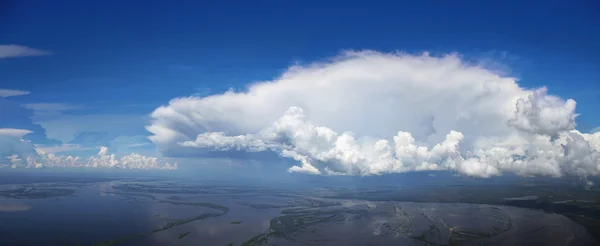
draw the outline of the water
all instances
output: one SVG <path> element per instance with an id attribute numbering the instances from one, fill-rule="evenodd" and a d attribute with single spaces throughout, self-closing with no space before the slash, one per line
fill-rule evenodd
<path id="1" fill-rule="evenodd" d="M 241 245 L 245 242 L 249 245 L 336 245 L 424 245 L 430 243 L 442 245 L 459 242 L 465 245 L 479 242 L 488 245 L 552 245 L 558 241 L 562 245 L 591 245 L 595 243 L 583 227 L 560 215 L 513 207 L 471 204 L 394 202 L 371 202 L 344 198 L 324 199 L 337 191 L 328 189 L 285 190 L 268 187 L 257 187 L 185 181 L 150 181 L 133 178 L 113 178 L 109 179 L 95 179 L 91 182 L 72 182 L 53 179 L 49 182 L 0 185 L 0 224 L 0 245 L 125 245 L 142 246 L 165 245 Z"/>

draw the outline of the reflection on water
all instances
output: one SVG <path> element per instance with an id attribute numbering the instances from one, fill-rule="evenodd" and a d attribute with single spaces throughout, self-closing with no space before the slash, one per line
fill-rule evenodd
<path id="1" fill-rule="evenodd" d="M 31 206 L 28 205 L 22 202 L 23 201 L 4 199 L 0 199 L 0 212 L 17 212 L 26 211 L 31 209 Z"/>
<path id="2" fill-rule="evenodd" d="M 326 199 L 322 196 L 333 194 L 332 190 L 284 190 L 175 182 L 144 182 L 113 180 L 84 185 L 65 183 L 17 185 L 0 189 L 7 198 L 0 199 L 0 245 L 166 245 L 369 245 L 468 245 L 472 244 L 499 245 L 554 245 L 557 241 L 562 245 L 583 245 L 594 242 L 582 227 L 560 215 L 511 207 L 486 205 L 395 202 L 371 202 L 349 199 Z"/>

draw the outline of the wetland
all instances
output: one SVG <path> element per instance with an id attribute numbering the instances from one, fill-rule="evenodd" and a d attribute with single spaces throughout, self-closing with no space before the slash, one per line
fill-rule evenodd
<path id="1" fill-rule="evenodd" d="M 381 187 L 377 188 L 339 187 L 277 188 L 267 186 L 237 185 L 195 180 L 116 178 L 85 183 L 71 182 L 66 178 L 62 180 L 0 185 L 0 204 L 7 208 L 0 211 L 0 227 L 0 245 L 141 245 L 333 245 L 565 245 L 597 245 L 600 225 L 600 196 L 597 190 L 581 188 L 575 185 L 549 183 L 499 185 L 482 187 L 473 185 L 458 186 L 430 185 L 403 187 Z"/>

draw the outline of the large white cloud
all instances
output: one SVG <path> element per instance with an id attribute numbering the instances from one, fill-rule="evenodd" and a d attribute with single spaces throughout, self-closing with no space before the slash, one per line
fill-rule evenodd
<path id="1" fill-rule="evenodd" d="M 481 67 L 468 64 L 455 54 L 438 57 L 395 53 L 389 54 L 366 51 L 346 53 L 327 62 L 291 67 L 278 79 L 253 84 L 244 92 L 229 91 L 223 94 L 204 97 L 187 97 L 173 99 L 168 105 L 156 109 L 151 116 L 151 124 L 146 127 L 153 134 L 150 138 L 164 154 L 172 156 L 188 156 L 194 153 L 203 155 L 217 151 L 273 152 L 299 162 L 288 170 L 319 174 L 367 175 L 420 170 L 453 170 L 467 175 L 487 177 L 510 171 L 522 175 L 540 175 L 561 176 L 567 174 L 585 176 L 598 174 L 600 170 L 600 134 L 583 134 L 575 130 L 575 101 L 548 95 L 545 88 L 525 89 L 519 86 L 515 78 L 505 77 Z"/>
<path id="2" fill-rule="evenodd" d="M 53 153 L 46 153 L 39 149 L 36 150 L 31 142 L 23 139 L 25 135 L 32 132 L 28 130 L 18 129 L 0 128 L 0 164 L 6 165 L 16 169 L 21 167 L 28 168 L 61 167 L 76 168 L 76 167 L 99 168 L 145 169 L 177 169 L 178 165 L 175 163 L 172 164 L 155 157 L 149 157 L 134 153 L 118 157 L 114 154 L 108 154 L 108 147 L 101 147 L 99 153 L 95 156 L 84 158 L 73 156 L 57 155 Z"/>

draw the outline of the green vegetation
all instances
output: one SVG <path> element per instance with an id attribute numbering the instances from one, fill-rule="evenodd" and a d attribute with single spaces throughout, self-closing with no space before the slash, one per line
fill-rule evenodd
<path id="1" fill-rule="evenodd" d="M 373 201 L 397 201 L 435 203 L 466 203 L 500 205 L 505 205 L 531 209 L 542 210 L 549 213 L 554 213 L 563 215 L 585 227 L 590 234 L 600 241 L 600 190 L 584 190 L 577 181 L 563 181 L 553 180 L 551 181 L 538 181 L 534 183 L 503 183 L 483 186 L 471 185 L 427 185 L 410 187 L 410 189 L 401 189 L 393 188 L 372 190 L 364 189 L 340 189 L 336 194 L 325 196 L 325 198 L 348 199 L 355 199 Z M 458 232 L 453 234 L 453 242 L 458 242 L 474 236 Z M 296 208 L 282 211 L 282 213 L 293 213 Z"/>
<path id="2" fill-rule="evenodd" d="M 246 246 L 261 245 L 265 244 L 268 242 L 268 238 L 266 237 L 270 234 L 266 233 L 264 234 L 260 234 L 242 243 L 242 246 Z"/>
<path id="3" fill-rule="evenodd" d="M 283 208 L 287 208 L 296 206 L 297 205 L 289 204 L 284 205 L 268 204 L 258 204 L 244 203 L 240 203 L 241 205 L 245 205 L 251 207 L 255 209 L 264 209 Z"/>
<path id="4" fill-rule="evenodd" d="M 127 184 L 112 186 L 113 189 L 120 190 L 126 192 L 152 193 L 165 194 L 198 194 L 201 193 L 197 190 L 186 187 L 169 185 L 168 183 L 164 184 L 154 184 L 150 185 L 137 183 L 131 183 Z"/>
<path id="5" fill-rule="evenodd" d="M 206 213 L 200 215 L 189 217 L 185 219 L 173 221 L 168 223 L 162 227 L 152 230 L 149 234 L 155 233 L 169 229 L 178 226 L 192 222 L 198 220 L 202 220 L 207 218 L 214 217 L 222 215 L 223 214 L 214 214 Z"/>
<path id="6" fill-rule="evenodd" d="M 455 246 L 453 245 L 463 245 L 470 241 L 489 237 L 494 236 L 494 235 L 482 233 L 453 230 L 451 234 L 449 245 Z"/>
<path id="7" fill-rule="evenodd" d="M 205 207 L 213 209 L 222 211 L 222 212 L 226 213 L 230 210 L 229 209 L 228 207 L 217 204 L 204 202 L 186 202 L 166 201 L 159 201 L 162 203 L 167 203 L 175 205 L 184 205 L 201 207 Z"/>
<path id="8" fill-rule="evenodd" d="M 295 191 L 285 192 L 270 190 L 261 191 L 270 196 L 287 197 L 283 199 L 275 199 L 273 203 L 260 203 L 260 199 L 247 201 L 258 203 L 238 203 L 257 209 L 282 209 L 280 216 L 272 219 L 266 231 L 243 242 L 244 246 L 269 244 L 272 238 L 288 239 L 297 233 L 305 233 L 318 234 L 314 226 L 320 223 L 341 223 L 350 218 L 358 218 L 369 213 L 369 209 L 344 207 L 338 202 L 327 199 L 346 199 L 370 201 L 386 201 L 440 203 L 469 203 L 513 206 L 539 210 L 563 215 L 584 226 L 588 231 L 600 241 L 600 190 L 586 190 L 576 183 L 549 183 L 539 182 L 534 184 L 524 183 L 505 183 L 481 185 L 432 185 L 412 186 L 408 188 L 398 188 L 356 189 L 346 188 L 328 189 L 320 193 L 310 193 L 306 191 Z M 134 202 L 165 203 L 174 205 L 204 207 L 212 210 L 203 209 L 202 213 L 176 220 L 170 220 L 165 224 L 146 233 L 127 236 L 114 240 L 93 244 L 99 246 L 114 245 L 122 243 L 199 220 L 220 216 L 229 212 L 229 207 L 208 202 L 196 202 L 192 199 L 214 199 L 208 195 L 218 195 L 220 199 L 224 197 L 235 199 L 246 196 L 231 197 L 225 196 L 247 192 L 257 193 L 259 189 L 245 188 L 226 188 L 213 186 L 187 185 L 176 183 L 164 183 L 156 184 L 131 183 L 112 187 L 120 191 L 112 193 L 124 196 Z M 398 215 L 405 214 L 406 222 L 397 222 L 391 226 L 387 224 L 383 225 L 388 233 L 398 233 L 430 245 L 438 239 L 434 235 L 449 235 L 448 245 L 461 245 L 474 242 L 494 236 L 507 230 L 503 227 L 490 228 L 484 232 L 471 231 L 472 229 L 445 228 L 437 224 L 423 232 L 411 231 L 412 218 L 401 210 Z M 0 196 L 15 198 L 26 198 L 49 197 L 63 194 L 71 194 L 68 189 L 57 189 L 45 188 L 23 188 L 0 192 Z M 492 212 L 489 217 L 501 219 L 501 215 Z M 235 220 L 228 223 L 232 225 L 241 225 L 242 221 Z M 179 233 L 179 239 L 187 236 L 190 232 Z M 173 194 L 168 197 L 152 193 Z M 308 196 L 311 199 L 301 199 Z"/>
<path id="9" fill-rule="evenodd" d="M 185 233 L 181 233 L 178 237 L 178 239 L 180 239 L 190 234 L 192 232 L 183 232 Z"/>
<path id="10" fill-rule="evenodd" d="M 343 219 L 340 215 L 341 212 L 347 212 L 352 213 L 355 211 L 349 210 L 332 210 L 328 211 L 309 209 L 301 211 L 304 213 L 292 215 L 285 215 L 275 218 L 270 221 L 270 226 L 267 232 L 258 235 L 242 243 L 243 246 L 262 245 L 268 242 L 268 236 L 284 237 L 301 229 L 327 221 L 338 221 Z"/>
<path id="11" fill-rule="evenodd" d="M 9 190 L 4 190 L 0 191 L 0 195 L 7 198 L 20 199 L 41 199 L 45 198 L 65 196 L 74 194 L 75 191 L 71 189 L 49 188 L 25 187 Z"/>

